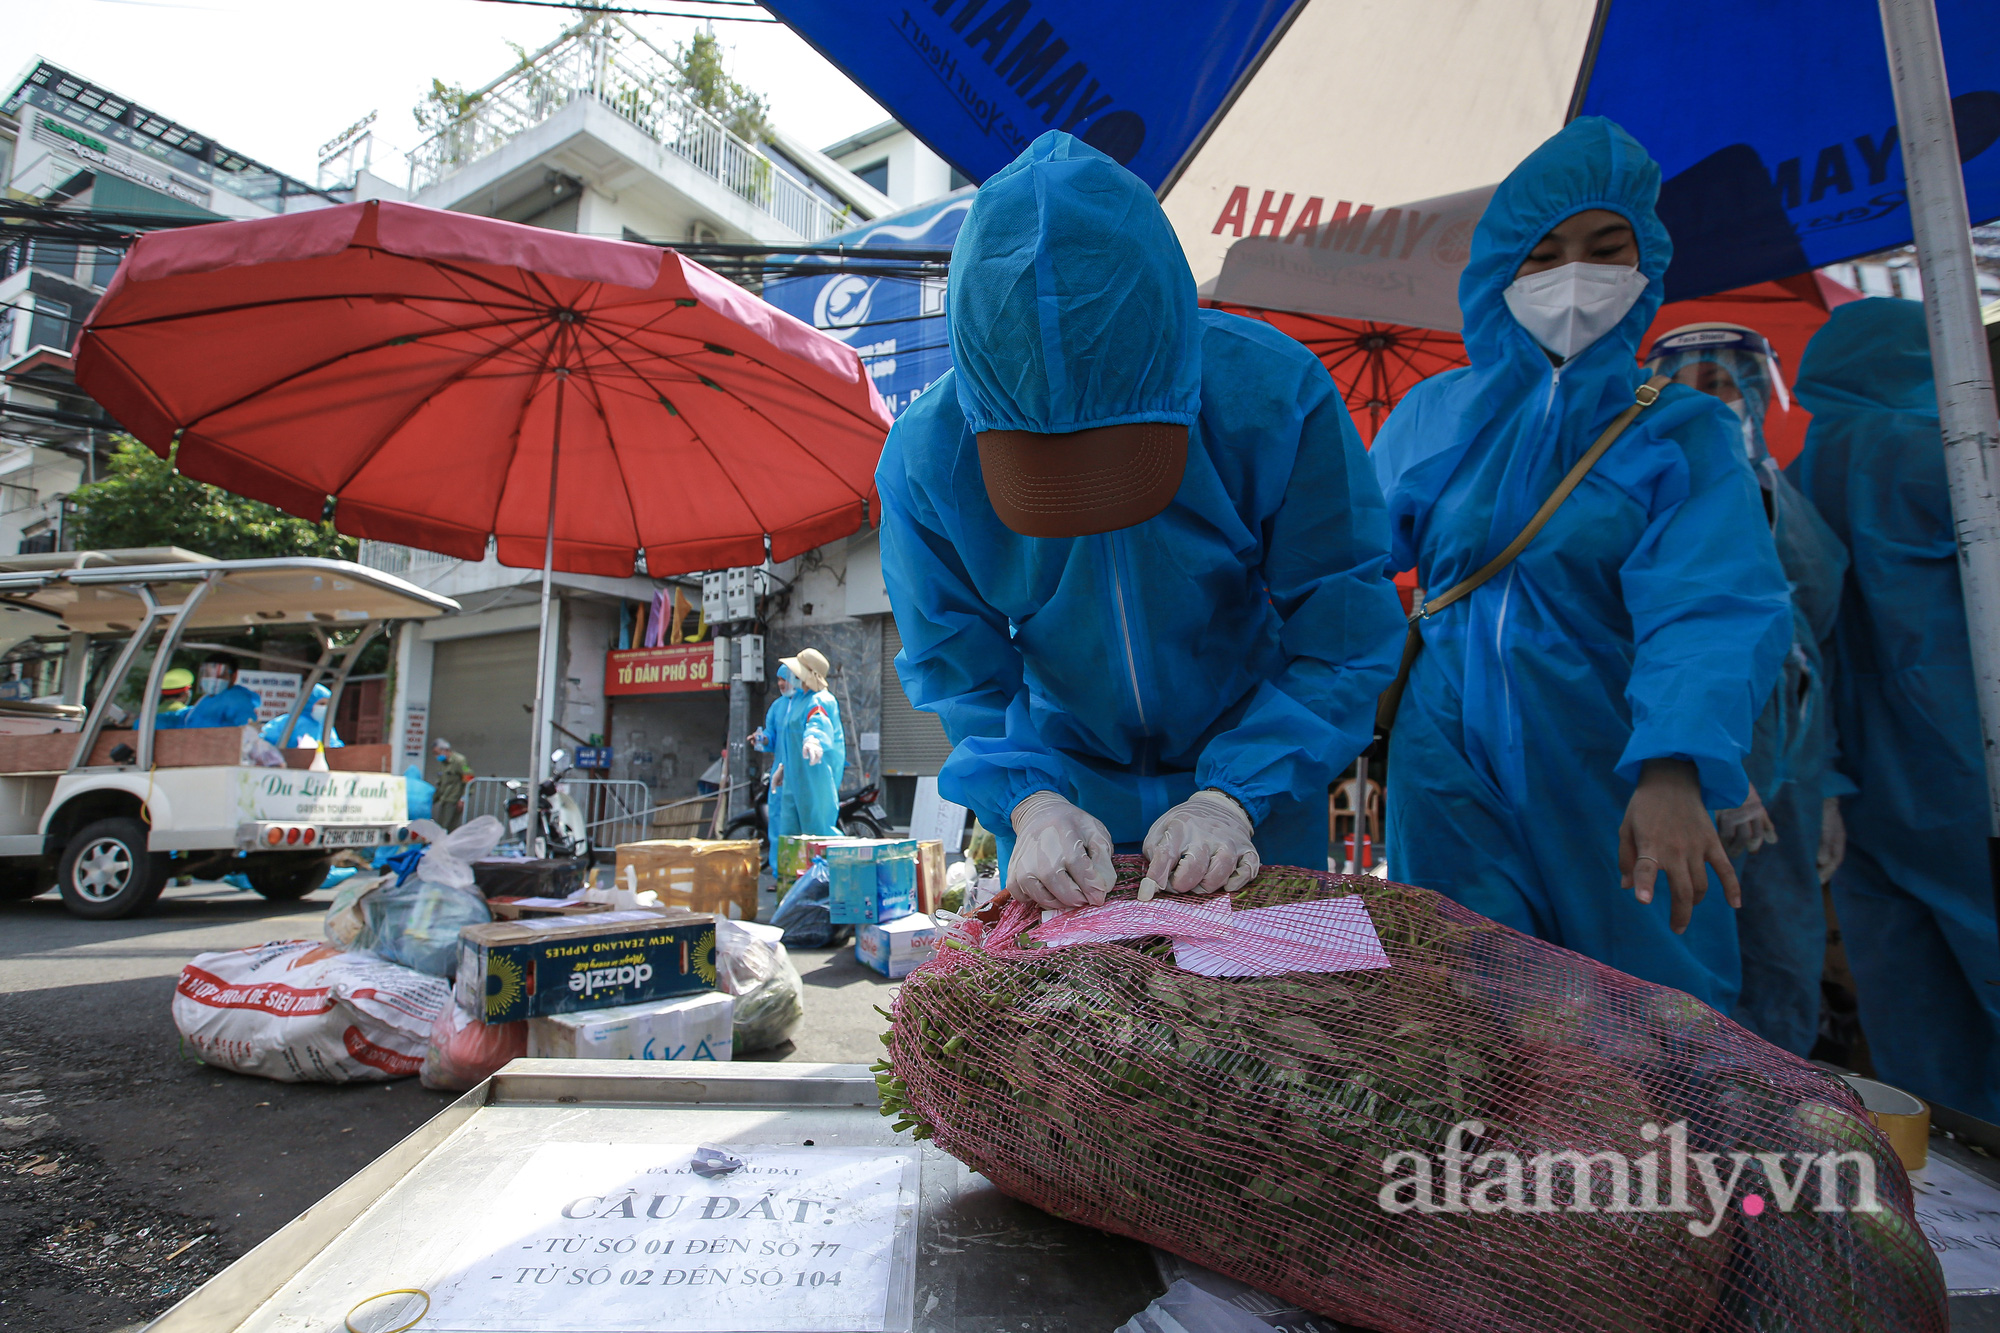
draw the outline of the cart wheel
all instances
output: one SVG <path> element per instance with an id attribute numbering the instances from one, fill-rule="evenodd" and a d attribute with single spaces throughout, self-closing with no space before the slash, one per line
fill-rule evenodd
<path id="1" fill-rule="evenodd" d="M 244 874 L 256 892 L 270 901 L 295 901 L 321 886 L 332 866 L 333 856 L 285 857 L 268 856 L 250 856 Z"/>
<path id="2" fill-rule="evenodd" d="M 123 918 L 147 909 L 159 896 L 168 882 L 169 855 L 147 851 L 147 829 L 135 818 L 119 817 L 95 821 L 71 837 L 60 859 L 57 878 L 66 909 L 82 918 L 103 920 Z"/>

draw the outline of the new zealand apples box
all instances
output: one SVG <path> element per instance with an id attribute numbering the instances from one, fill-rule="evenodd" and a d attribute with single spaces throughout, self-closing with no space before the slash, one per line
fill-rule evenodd
<path id="1" fill-rule="evenodd" d="M 493 1024 L 540 1016 L 625 1005 L 712 989 L 716 981 L 714 917 L 708 915 L 641 909 L 473 925 L 462 928 L 455 996 L 462 1007 Z"/>

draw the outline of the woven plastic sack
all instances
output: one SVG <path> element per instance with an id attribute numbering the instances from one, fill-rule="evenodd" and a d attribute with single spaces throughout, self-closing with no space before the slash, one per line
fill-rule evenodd
<path id="1" fill-rule="evenodd" d="M 1039 910 L 1009 902 L 989 921 L 965 921 L 901 988 L 880 1076 L 885 1109 L 1008 1192 L 1055 1215 L 1140 1239 L 1314 1311 L 1389 1333 L 1773 1333 L 1777 1330 L 1942 1333 L 1948 1322 L 1940 1270 L 1913 1217 L 1910 1183 L 1892 1151 L 1841 1081 L 1753 1036 L 1699 1002 L 1515 932 L 1420 888 L 1277 866 L 1233 896 L 1235 913 L 1358 895 L 1389 962 L 1340 971 L 1204 976 L 1181 970 L 1166 936 L 1038 947 Z M 1256 963 L 1254 944 L 1212 932 L 1191 948 Z M 1143 863 L 1122 857 L 1116 901 L 1132 897 Z"/>

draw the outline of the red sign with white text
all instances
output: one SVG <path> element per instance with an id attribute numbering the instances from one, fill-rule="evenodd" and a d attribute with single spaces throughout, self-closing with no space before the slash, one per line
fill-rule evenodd
<path id="1" fill-rule="evenodd" d="M 613 650 L 606 653 L 605 694 L 610 696 L 678 692 L 725 688 L 729 682 L 713 678 L 714 648 L 711 642 L 667 647 Z"/>

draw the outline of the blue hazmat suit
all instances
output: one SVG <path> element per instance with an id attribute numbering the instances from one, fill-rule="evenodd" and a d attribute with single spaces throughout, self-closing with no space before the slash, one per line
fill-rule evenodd
<path id="1" fill-rule="evenodd" d="M 319 746 L 322 726 L 325 726 L 325 748 L 340 748 L 343 744 L 329 720 L 323 723 L 313 718 L 313 711 L 330 700 L 331 690 L 323 684 L 314 684 L 307 707 L 302 713 L 293 731 L 291 744 L 293 748 L 310 748 Z M 274 745 L 281 745 L 286 719 L 283 715 L 270 720 L 262 732 L 264 739 Z"/>
<path id="2" fill-rule="evenodd" d="M 190 707 L 173 715 L 176 720 L 169 724 L 162 718 L 159 725 L 183 729 L 222 727 L 240 727 L 254 721 L 261 706 L 261 695 L 245 686 L 233 684 L 216 694 L 203 697 Z"/>
<path id="3" fill-rule="evenodd" d="M 763 726 L 764 740 L 760 750 L 775 755 L 774 767 L 782 772 L 786 721 L 791 710 L 800 697 L 794 675 L 788 667 L 780 663 L 778 674 L 781 679 L 795 682 L 792 694 L 776 693 L 767 707 Z M 784 785 L 781 780 L 771 782 L 767 794 L 766 811 L 769 866 L 773 874 L 777 872 L 780 840 L 799 831 L 791 822 L 791 812 L 783 798 Z"/>
<path id="4" fill-rule="evenodd" d="M 980 189 L 954 247 L 947 303 L 955 368 L 922 394 L 892 428 L 879 468 L 883 574 L 904 646 L 895 663 L 912 704 L 936 713 L 955 748 L 939 775 L 942 795 L 972 808 L 997 838 L 1004 877 L 1015 804 L 1040 789 L 1059 793 L 1102 821 L 1120 851 L 1136 851 L 1155 819 L 1202 787 L 1221 789 L 1249 813 L 1262 862 L 1322 869 L 1327 862 L 1327 786 L 1370 740 L 1375 699 L 1391 678 L 1403 628 L 1399 601 L 1383 570 L 1387 536 L 1379 492 L 1338 390 L 1313 354 L 1263 323 L 1200 308 L 1183 251 L 1148 188 L 1122 167 L 1069 135 L 1048 132 Z M 974 432 L 991 428 L 1058 433 L 1137 420 L 1183 423 L 1190 428 L 1184 477 L 1168 508 L 1134 527 L 1070 540 L 1020 536 L 998 519 L 984 486 Z"/>
<path id="5" fill-rule="evenodd" d="M 802 681 L 792 696 L 793 704 L 784 719 L 785 748 L 783 752 L 785 823 L 789 830 L 803 835 L 822 836 L 839 835 L 839 786 L 845 767 L 845 739 L 837 701 L 830 690 L 808 691 Z M 803 751 L 806 738 L 816 738 L 822 750 L 820 763 L 809 763 Z"/>
<path id="6" fill-rule="evenodd" d="M 1859 792 L 1843 803 L 1849 850 L 1831 885 L 1834 903 L 1859 996 L 1861 1022 L 1880 1078 L 1988 1122 L 2000 1120 L 2000 957 L 1987 852 L 1988 808 L 1980 722 L 1923 306 L 1915 301 L 1870 299 L 1839 306 L 1806 349 L 1795 389 L 1813 416 L 1803 451 L 1788 471 L 1849 548 L 1852 564 L 1834 637 L 1837 653 L 1834 683 L 1841 766 Z"/>
<path id="7" fill-rule="evenodd" d="M 1729 348 L 1700 347 L 1666 353 L 1648 362 L 1648 371 L 1671 375 L 1696 362 L 1712 362 L 1728 372 L 1742 395 L 1739 416 L 1744 452 L 1758 479 L 1773 538 L 1792 593 L 1792 640 L 1776 687 L 1757 718 L 1745 773 L 1761 797 L 1779 840 L 1736 859 L 1743 904 L 1737 918 L 1742 960 L 1742 990 L 1732 1017 L 1766 1040 L 1804 1057 L 1817 1042 L 1827 939 L 1818 864 L 1825 801 L 1855 790 L 1837 768 L 1828 658 L 1848 557 L 1837 536 L 1769 455 L 1763 428 L 1774 387 L 1764 357 Z"/>
<path id="8" fill-rule="evenodd" d="M 1423 622 L 1423 642 L 1396 719 L 1388 772 L 1389 843 L 1395 878 L 1436 890 L 1496 920 L 1730 1011 L 1739 987 L 1736 920 L 1714 879 L 1684 935 L 1673 934 L 1665 875 L 1648 906 L 1620 886 L 1618 831 L 1645 760 L 1691 759 L 1711 809 L 1741 805 L 1754 718 L 1770 694 L 1791 636 L 1788 592 L 1733 414 L 1714 398 L 1673 384 L 1627 429 L 1519 558 L 1474 593 Z M 1421 382 L 1400 402 L 1374 443 L 1371 456 L 1388 505 L 1396 569 L 1414 568 L 1433 597 L 1468 576 L 1508 544 L 1646 378 L 1635 362 L 1638 341 L 1657 310 L 1672 246 L 1654 211 L 1660 172 L 1639 144 L 1608 119 L 1584 116 L 1543 143 L 1498 188 L 1477 227 L 1459 289 L 1470 366 Z M 1618 325 L 1559 367 L 1510 313 L 1502 296 L 1527 254 L 1556 223 L 1593 207 L 1618 212 L 1633 226 L 1648 287 Z"/>

